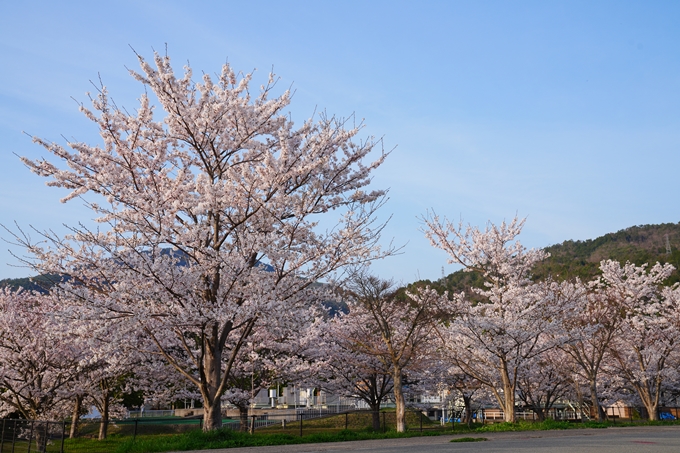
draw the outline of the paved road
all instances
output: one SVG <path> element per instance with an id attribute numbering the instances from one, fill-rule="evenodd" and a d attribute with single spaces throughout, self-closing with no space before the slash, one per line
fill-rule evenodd
<path id="1" fill-rule="evenodd" d="M 467 437 L 464 435 L 378 440 L 315 444 L 206 450 L 193 453 L 297 453 L 336 452 L 359 451 L 368 453 L 417 452 L 478 452 L 505 453 L 518 451 L 530 452 L 583 453 L 589 452 L 609 453 L 680 452 L 680 426 L 664 426 L 660 427 L 628 427 L 601 429 L 579 429 L 559 431 L 535 431 L 504 433 L 488 433 L 467 435 L 474 437 L 486 437 L 489 441 L 470 443 L 450 443 L 453 437 Z"/>

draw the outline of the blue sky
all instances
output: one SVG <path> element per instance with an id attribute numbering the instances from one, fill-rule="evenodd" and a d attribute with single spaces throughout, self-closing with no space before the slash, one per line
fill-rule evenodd
<path id="1" fill-rule="evenodd" d="M 0 11 L 0 224 L 64 231 L 62 224 L 88 223 L 92 215 L 76 201 L 63 205 L 57 200 L 64 195 L 24 168 L 15 154 L 36 157 L 44 153 L 23 132 L 57 141 L 63 136 L 96 142 L 96 132 L 78 112 L 75 99 L 83 102 L 99 74 L 117 103 L 133 108 L 142 88 L 127 75 L 126 67 L 137 66 L 130 45 L 146 57 L 165 47 L 177 66 L 189 60 L 195 71 L 216 72 L 227 59 L 235 68 L 264 76 L 273 67 L 284 85 L 296 89 L 291 109 L 294 118 L 304 119 L 317 108 L 341 116 L 355 115 L 365 119 L 364 135 L 383 137 L 386 149 L 396 148 L 374 178 L 375 187 L 390 188 L 390 199 L 381 216 L 393 215 L 384 237 L 406 245 L 402 254 L 373 266 L 379 275 L 407 282 L 418 278 L 439 278 L 443 264 L 447 274 L 457 268 L 445 264 L 446 254 L 431 248 L 420 231 L 419 217 L 429 210 L 476 225 L 512 218 L 515 214 L 528 217 L 521 242 L 539 248 L 569 239 L 589 239 L 633 225 L 680 221 L 677 203 L 680 136 L 680 2 L 588 2 L 310 1 L 187 2 L 142 0 L 101 2 L 1 2 Z M 18 264 L 5 249 L 14 247 L 6 243 L 0 252 L 0 278 L 26 276 L 29 271 L 4 264 Z"/>

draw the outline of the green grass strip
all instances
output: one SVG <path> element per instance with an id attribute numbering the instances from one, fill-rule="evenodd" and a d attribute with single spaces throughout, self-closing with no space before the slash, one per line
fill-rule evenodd
<path id="1" fill-rule="evenodd" d="M 130 439 L 118 446 L 114 453 L 137 453 L 196 450 L 222 448 L 302 444 L 303 443 L 316 443 L 339 442 L 375 439 L 404 438 L 433 435 L 448 434 L 444 432 L 411 432 L 399 433 L 392 431 L 381 433 L 362 431 L 342 430 L 338 432 L 323 432 L 308 434 L 301 437 L 297 435 L 284 433 L 258 434 L 251 435 L 247 433 L 237 432 L 226 429 L 222 429 L 206 433 L 195 431 L 177 435 L 157 436 L 139 436 L 134 442 Z"/>
<path id="2" fill-rule="evenodd" d="M 421 434 L 417 428 L 402 434 L 390 429 L 386 433 L 376 432 L 371 429 L 343 429 L 325 426 L 329 424 L 333 426 L 341 424 L 320 420 L 316 423 L 305 423 L 304 436 L 299 436 L 297 428 L 292 426 L 287 430 L 282 431 L 280 427 L 263 428 L 253 435 L 228 429 L 223 429 L 205 433 L 197 429 L 183 433 L 168 433 L 138 434 L 135 440 L 122 432 L 114 434 L 104 441 L 83 438 L 65 441 L 65 451 L 72 453 L 98 452 L 135 453 L 199 450 L 240 447 L 286 445 L 309 443 L 339 442 L 378 439 L 401 438 L 457 434 L 470 435 L 494 432 L 527 431 L 584 428 L 606 428 L 611 426 L 678 425 L 680 422 L 638 422 L 631 424 L 592 421 L 580 423 L 548 420 L 542 422 L 520 421 L 513 423 L 500 423 L 485 425 L 474 424 L 470 429 L 465 425 L 458 424 L 446 427 L 433 424 L 424 424 L 427 428 Z M 466 437 L 452 440 L 455 442 L 468 442 L 486 440 L 478 437 Z"/>
<path id="3" fill-rule="evenodd" d="M 459 438 L 453 439 L 449 442 L 475 442 L 486 441 L 489 439 L 482 437 L 462 437 L 464 438 Z"/>

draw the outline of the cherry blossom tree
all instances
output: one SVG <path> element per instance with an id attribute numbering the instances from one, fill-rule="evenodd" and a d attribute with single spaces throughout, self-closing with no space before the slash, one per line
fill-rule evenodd
<path id="1" fill-rule="evenodd" d="M 311 359 L 317 364 L 313 381 L 315 385 L 331 393 L 349 397 L 357 397 L 366 403 L 372 411 L 372 425 L 374 430 L 380 430 L 380 407 L 393 392 L 392 363 L 375 352 L 384 350 L 383 339 L 374 332 L 367 338 L 363 327 L 373 321 L 364 310 L 356 309 L 346 314 L 341 313 L 319 326 L 317 347 L 309 351 Z"/>
<path id="2" fill-rule="evenodd" d="M 349 319 L 357 336 L 357 351 L 374 357 L 382 362 L 383 368 L 391 369 L 393 390 L 396 407 L 396 432 L 405 432 L 405 399 L 402 385 L 405 371 L 417 369 L 425 363 L 430 354 L 430 348 L 436 338 L 435 325 L 440 318 L 440 297 L 437 292 L 429 288 L 421 289 L 416 293 L 408 293 L 404 301 L 395 296 L 394 283 L 365 273 L 357 273 L 350 281 L 346 288 L 349 292 Z"/>
<path id="3" fill-rule="evenodd" d="M 678 378 L 677 370 L 673 362 L 678 360 L 677 346 L 679 331 L 673 321 L 680 306 L 674 292 L 675 288 L 663 290 L 662 282 L 675 270 L 671 264 L 657 264 L 648 269 L 648 265 L 637 266 L 631 263 L 621 264 L 615 261 L 609 260 L 601 262 L 602 275 L 598 284 L 616 293 L 619 307 L 623 314 L 621 333 L 610 345 L 610 352 L 615 361 L 615 369 L 627 382 L 637 394 L 647 411 L 650 420 L 657 420 L 660 397 L 664 386 Z"/>
<path id="4" fill-rule="evenodd" d="M 90 335 L 88 339 L 89 346 L 83 364 L 88 370 L 81 382 L 81 387 L 87 402 L 91 403 L 98 411 L 100 415 L 100 422 L 98 439 L 102 440 L 107 438 L 111 416 L 123 417 L 126 411 L 122 404 L 122 398 L 124 394 L 137 390 L 144 390 L 148 393 L 153 394 L 155 388 L 168 382 L 167 375 L 170 370 L 165 364 L 152 362 L 153 358 L 147 360 L 137 349 L 126 347 L 117 340 L 119 336 L 113 336 L 114 342 L 101 336 L 111 329 L 102 329 L 102 325 L 94 325 L 90 324 Z M 152 385 L 144 385 L 152 381 Z"/>
<path id="5" fill-rule="evenodd" d="M 662 311 L 667 321 L 676 331 L 676 345 L 677 340 L 680 336 L 680 287 L 676 285 L 662 288 L 660 301 Z M 677 405 L 680 393 L 680 353 L 677 346 L 669 356 L 669 367 L 672 367 L 671 376 L 664 386 L 663 393 L 666 400 L 660 401 L 660 405 L 665 403 L 667 405 Z"/>
<path id="6" fill-rule="evenodd" d="M 49 296 L 23 291 L 12 291 L 4 287 L 0 292 L 0 415 L 5 416 L 13 412 L 17 412 L 27 419 L 58 419 L 69 413 L 69 403 L 73 394 L 72 385 L 85 370 L 81 365 L 84 349 L 77 339 L 69 335 L 63 335 L 63 326 L 56 322 L 52 315 L 57 307 Z"/>
<path id="7" fill-rule="evenodd" d="M 473 421 L 473 414 L 491 401 L 487 390 L 475 379 L 466 374 L 447 360 L 441 360 L 438 356 L 434 356 L 425 371 L 419 374 L 421 385 L 431 394 L 435 393 L 439 395 L 442 407 L 448 407 L 460 413 L 461 421 L 470 427 Z"/>
<path id="8" fill-rule="evenodd" d="M 39 272 L 71 276 L 73 283 L 89 290 L 78 292 L 82 304 L 93 306 L 102 318 L 123 318 L 152 341 L 156 349 L 173 368 L 198 388 L 203 400 L 205 431 L 221 427 L 221 397 L 228 389 L 234 363 L 245 344 L 267 317 L 284 318 L 305 310 L 309 299 L 307 291 L 313 283 L 348 265 L 357 265 L 390 254 L 376 244 L 383 225 L 376 224 L 374 214 L 384 201 L 384 190 L 365 191 L 373 172 L 387 156 L 382 152 L 374 162 L 366 162 L 377 142 L 354 140 L 362 127 L 322 114 L 318 121 L 307 120 L 297 129 L 284 111 L 291 99 L 289 90 L 274 98 L 275 76 L 254 96 L 249 88 L 253 74 L 238 76 L 227 63 L 215 79 L 205 73 L 197 83 L 188 65 L 183 75 L 176 75 L 167 56 L 155 55 L 153 65 L 140 56 L 141 71 L 130 74 L 146 88 L 134 113 L 115 105 L 103 86 L 89 109 L 81 105 L 81 111 L 98 127 L 102 142 L 94 145 L 73 141 L 64 146 L 35 137 L 54 159 L 22 160 L 32 171 L 49 179 L 48 185 L 71 190 L 63 201 L 82 196 L 102 227 L 99 231 L 77 226 L 63 239 L 46 231 L 38 244 L 19 234 L 17 238 L 34 257 L 32 264 Z"/>
<path id="9" fill-rule="evenodd" d="M 248 414 L 249 408 L 255 397 L 260 390 L 265 389 L 273 382 L 275 375 L 274 370 L 266 366 L 259 354 L 254 351 L 250 353 L 246 352 L 249 345 L 252 349 L 253 344 L 249 342 L 246 346 L 243 353 L 233 366 L 231 376 L 228 382 L 228 389 L 222 397 L 223 400 L 235 406 L 239 411 L 239 429 L 242 433 L 248 431 Z"/>
<path id="10" fill-rule="evenodd" d="M 74 402 L 72 416 L 71 437 L 75 437 L 78 427 L 78 420 L 84 409 L 84 403 L 89 407 L 95 406 L 100 415 L 99 441 L 106 438 L 111 415 L 123 416 L 125 410 L 121 402 L 125 393 L 141 390 L 149 397 L 156 398 L 161 395 L 166 398 L 175 390 L 186 385 L 186 380 L 179 376 L 174 376 L 167 363 L 159 360 L 151 340 L 124 317 L 118 316 L 101 316 L 101 308 L 91 304 L 83 304 L 82 300 L 92 300 L 92 288 L 82 285 L 78 279 L 68 279 L 50 289 L 49 297 L 53 301 L 50 315 L 67 335 L 79 344 L 81 351 L 79 367 L 82 371 L 72 385 Z M 97 284 L 97 296 L 103 298 L 115 290 L 113 285 L 103 281 Z"/>
<path id="11" fill-rule="evenodd" d="M 598 389 L 599 375 L 609 350 L 610 344 L 619 335 L 623 318 L 619 302 L 620 297 L 617 290 L 601 283 L 599 278 L 586 285 L 577 280 L 573 284 L 582 289 L 582 296 L 574 299 L 575 309 L 565 314 L 563 324 L 569 340 L 560 347 L 570 357 L 570 361 L 574 364 L 574 372 L 579 375 L 580 379 L 588 384 L 591 405 L 599 421 L 603 420 L 605 415 L 600 402 L 600 393 Z"/>
<path id="12" fill-rule="evenodd" d="M 524 405 L 535 413 L 539 421 L 545 420 L 546 416 L 557 401 L 563 398 L 570 390 L 572 385 L 570 363 L 565 353 L 559 349 L 550 349 L 525 362 L 518 371 L 517 388 L 517 396 Z"/>
<path id="13" fill-rule="evenodd" d="M 514 422 L 515 400 L 519 371 L 528 361 L 566 341 L 560 334 L 562 314 L 571 307 L 572 289 L 569 285 L 552 282 L 533 283 L 530 278 L 531 267 L 548 255 L 543 251 L 524 248 L 517 239 L 525 221 L 516 218 L 509 224 L 503 222 L 499 227 L 490 223 L 484 231 L 469 226 L 464 230 L 462 224 L 443 223 L 434 215 L 425 219 L 425 233 L 432 245 L 447 252 L 450 257 L 449 263 L 460 263 L 467 272 L 479 272 L 485 280 L 485 287 L 470 289 L 483 300 L 476 304 L 463 294 L 455 294 L 452 303 L 456 318 L 442 325 L 441 332 L 448 360 L 454 365 L 489 389 L 495 396 L 507 422 Z"/>
<path id="14" fill-rule="evenodd" d="M 462 402 L 463 413 L 462 422 L 471 427 L 476 413 L 481 409 L 493 402 L 494 398 L 489 392 L 487 388 L 483 386 L 477 381 L 464 373 L 456 373 L 455 378 L 451 383 L 449 388 L 451 392 L 450 399 L 454 405 L 460 407 Z"/>
<path id="15" fill-rule="evenodd" d="M 240 431 L 248 431 L 248 410 L 258 392 L 271 386 L 277 382 L 297 382 L 308 377 L 310 373 L 314 373 L 315 366 L 309 362 L 311 347 L 318 347 L 318 344 L 312 344 L 312 339 L 318 338 L 318 331 L 321 320 L 317 310 L 310 306 L 307 312 L 297 314 L 296 318 L 288 318 L 284 324 L 280 323 L 280 318 L 274 317 L 264 321 L 265 325 L 251 336 L 242 349 L 232 368 L 232 373 L 228 383 L 228 390 L 222 398 L 239 409 Z"/>

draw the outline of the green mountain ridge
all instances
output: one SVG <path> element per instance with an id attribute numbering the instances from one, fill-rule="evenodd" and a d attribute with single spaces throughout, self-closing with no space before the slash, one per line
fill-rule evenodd
<path id="1" fill-rule="evenodd" d="M 563 280 L 578 277 L 584 280 L 591 279 L 600 274 L 599 265 L 602 260 L 611 259 L 622 263 L 629 262 L 639 265 L 647 263 L 651 266 L 657 262 L 664 263 L 669 263 L 675 266 L 676 270 L 669 279 L 668 283 L 674 283 L 680 280 L 680 272 L 676 269 L 680 267 L 680 223 L 665 223 L 667 224 L 633 226 L 614 233 L 609 233 L 592 240 L 578 241 L 567 241 L 544 249 L 552 255 L 537 265 L 534 270 L 534 277 L 539 280 L 550 275 L 557 280 Z M 667 240 L 670 247 L 670 254 L 666 250 Z"/>
<path id="2" fill-rule="evenodd" d="M 544 248 L 551 255 L 536 265 L 533 271 L 533 279 L 538 280 L 544 279 L 550 276 L 557 281 L 569 280 L 577 277 L 585 281 L 590 280 L 600 274 L 599 265 L 602 260 L 611 259 L 624 263 L 628 261 L 637 265 L 647 264 L 652 265 L 657 262 L 671 264 L 677 268 L 665 283 L 670 285 L 680 281 L 680 223 L 664 223 L 666 224 L 633 226 L 614 233 L 609 233 L 594 239 L 579 241 L 570 240 Z M 410 284 L 404 289 L 411 289 L 429 285 L 441 292 L 446 291 L 459 293 L 465 291 L 474 299 L 474 295 L 469 294 L 469 287 L 482 287 L 483 281 L 480 274 L 459 270 L 437 281 L 422 280 Z M 667 237 L 670 253 L 666 252 Z"/>
<path id="3" fill-rule="evenodd" d="M 47 292 L 47 290 L 53 283 L 54 279 L 47 276 L 40 275 L 35 277 L 11 278 L 0 280 L 0 288 L 8 287 L 13 290 L 16 290 L 20 288 L 31 291 L 35 291 L 43 293 Z"/>

